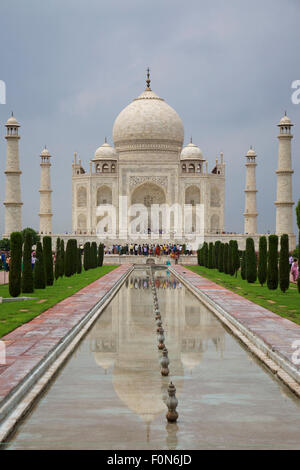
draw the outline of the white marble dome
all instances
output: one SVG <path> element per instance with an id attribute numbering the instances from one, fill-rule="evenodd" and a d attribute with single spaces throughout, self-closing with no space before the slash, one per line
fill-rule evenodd
<path id="1" fill-rule="evenodd" d="M 46 147 L 42 150 L 41 155 L 41 156 L 50 157 L 50 155 L 48 150 Z"/>
<path id="2" fill-rule="evenodd" d="M 116 160 L 118 157 L 115 149 L 105 141 L 104 144 L 99 147 L 96 151 L 94 156 L 94 160 L 99 160 L 103 159 L 108 160 Z"/>
<path id="3" fill-rule="evenodd" d="M 139 150 L 144 151 L 150 150 L 173 151 L 178 152 L 181 150 L 184 138 L 184 126 L 177 112 L 149 88 L 147 88 L 139 97 L 135 99 L 125 108 L 121 112 L 116 119 L 113 128 L 113 138 L 115 147 L 118 152 Z"/>
<path id="4" fill-rule="evenodd" d="M 280 121 L 280 124 L 278 125 L 291 125 L 291 121 L 289 117 L 285 114 Z"/>
<path id="5" fill-rule="evenodd" d="M 180 155 L 181 160 L 192 160 L 196 159 L 201 160 L 205 160 L 203 156 L 202 152 L 199 147 L 194 144 L 191 142 L 185 147 L 184 147 L 181 153 L 181 157 Z"/>
<path id="6" fill-rule="evenodd" d="M 253 148 L 251 146 L 249 150 L 250 151 L 248 151 L 246 156 L 249 157 L 256 157 L 257 155 Z"/>
<path id="7" fill-rule="evenodd" d="M 12 115 L 7 121 L 6 126 L 11 126 L 20 127 L 18 122 L 14 116 Z"/>

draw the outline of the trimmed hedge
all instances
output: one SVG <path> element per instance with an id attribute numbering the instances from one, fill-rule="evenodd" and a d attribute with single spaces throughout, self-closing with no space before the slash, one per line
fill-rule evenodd
<path id="1" fill-rule="evenodd" d="M 100 268 L 103 264 L 104 256 L 104 247 L 103 243 L 100 243 L 98 249 L 98 265 Z"/>
<path id="2" fill-rule="evenodd" d="M 248 238 L 246 241 L 246 278 L 249 284 L 250 283 L 255 283 L 257 279 L 257 264 L 255 248 L 254 240 L 252 238 Z"/>
<path id="3" fill-rule="evenodd" d="M 46 286 L 46 278 L 44 260 L 42 244 L 39 240 L 36 245 L 36 260 L 34 268 L 34 287 L 37 289 L 44 289 Z"/>
<path id="4" fill-rule="evenodd" d="M 261 236 L 259 240 L 259 251 L 258 272 L 258 279 L 262 287 L 266 282 L 267 278 L 267 239 L 265 236 Z"/>
<path id="5" fill-rule="evenodd" d="M 60 277 L 63 277 L 65 272 L 65 255 L 64 240 L 61 240 L 60 252 L 59 269 Z"/>
<path id="6" fill-rule="evenodd" d="M 287 234 L 285 234 L 281 236 L 280 244 L 281 248 L 280 250 L 279 271 L 279 280 L 280 288 L 282 292 L 286 292 L 288 290 L 290 282 L 290 277 L 289 279 L 290 274 L 289 257 L 289 238 Z"/>
<path id="7" fill-rule="evenodd" d="M 86 242 L 84 245 L 84 270 L 86 270 L 90 269 L 90 242 Z"/>
<path id="8" fill-rule="evenodd" d="M 52 247 L 52 241 L 50 236 L 44 236 L 43 239 L 43 245 L 44 261 L 45 267 L 46 281 L 46 285 L 48 285 L 52 286 L 53 284 L 54 279 L 53 268 Z"/>
<path id="9" fill-rule="evenodd" d="M 22 250 L 22 234 L 19 232 L 13 232 L 10 236 L 10 255 L 9 278 L 9 292 L 12 297 L 18 297 L 21 292 L 21 272 Z"/>
<path id="10" fill-rule="evenodd" d="M 246 280 L 246 253 L 244 250 L 242 254 L 241 269 L 241 276 L 243 280 Z"/>
<path id="11" fill-rule="evenodd" d="M 34 293 L 33 276 L 32 261 L 31 257 L 32 249 L 32 235 L 30 232 L 26 232 L 25 237 L 23 253 L 23 259 L 22 282 L 22 293 Z"/>
<path id="12" fill-rule="evenodd" d="M 223 257 L 224 259 L 224 244 L 222 243 L 221 242 L 219 247 L 218 254 L 218 269 L 220 273 L 224 272 Z"/>
<path id="13" fill-rule="evenodd" d="M 60 238 L 57 238 L 56 243 L 56 251 L 55 266 L 54 270 L 55 276 L 56 281 L 59 278 L 60 274 L 60 259 L 61 253 L 60 255 L 61 246 L 61 242 Z"/>
<path id="14" fill-rule="evenodd" d="M 82 262 L 81 249 L 79 248 L 77 248 L 77 274 L 80 274 L 82 271 Z"/>
<path id="15" fill-rule="evenodd" d="M 278 236 L 276 235 L 270 235 L 269 238 L 268 262 L 267 279 L 267 285 L 270 290 L 276 290 L 278 287 Z"/>

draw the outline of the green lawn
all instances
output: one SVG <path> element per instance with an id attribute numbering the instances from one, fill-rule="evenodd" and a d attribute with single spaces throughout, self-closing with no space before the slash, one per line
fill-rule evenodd
<path id="1" fill-rule="evenodd" d="M 66 298 L 72 295 L 84 287 L 116 268 L 118 266 L 110 265 L 96 268 L 84 271 L 80 274 L 76 274 L 68 278 L 64 277 L 54 281 L 54 286 L 49 286 L 45 289 L 36 289 L 33 294 L 23 294 L 27 297 L 36 297 L 36 300 L 29 300 L 13 302 L 9 302 L 0 304 L 0 338 L 21 325 L 31 320 L 49 308 Z M 0 287 L 0 297 L 10 297 L 7 284 Z"/>
<path id="2" fill-rule="evenodd" d="M 284 293 L 279 289 L 272 291 L 265 286 L 261 287 L 259 283 L 251 284 L 241 279 L 240 272 L 237 278 L 231 276 L 220 272 L 214 269 L 210 269 L 200 266 L 184 266 L 188 269 L 211 280 L 216 283 L 225 287 L 267 309 L 300 325 L 300 295 L 298 292 L 297 286 L 291 285 L 288 291 Z"/>

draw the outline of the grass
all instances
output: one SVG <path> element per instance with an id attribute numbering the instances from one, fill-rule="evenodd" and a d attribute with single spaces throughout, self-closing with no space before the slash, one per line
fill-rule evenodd
<path id="1" fill-rule="evenodd" d="M 33 294 L 23 294 L 27 297 L 36 297 L 36 299 L 4 303 L 0 304 L 0 338 L 13 330 L 19 326 L 31 320 L 49 308 L 66 298 L 72 295 L 117 267 L 113 265 L 104 266 L 84 271 L 80 274 L 76 274 L 68 278 L 64 277 L 54 281 L 54 286 L 47 286 L 46 289 L 36 289 Z M 10 297 L 9 292 L 8 285 L 0 285 L 0 297 Z"/>
<path id="2" fill-rule="evenodd" d="M 242 279 L 239 272 L 237 278 L 231 276 L 220 272 L 215 269 L 210 269 L 200 266 L 185 266 L 185 268 L 190 270 L 211 280 L 217 284 L 221 285 L 228 289 L 273 312 L 298 324 L 300 324 L 300 296 L 296 285 L 291 284 L 289 289 L 284 294 L 279 288 L 274 291 L 269 290 L 266 285 L 262 287 L 257 281 L 255 284 L 250 284 Z"/>

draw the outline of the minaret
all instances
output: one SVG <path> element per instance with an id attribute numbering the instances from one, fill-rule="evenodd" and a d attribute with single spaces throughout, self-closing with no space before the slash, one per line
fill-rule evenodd
<path id="1" fill-rule="evenodd" d="M 257 215 L 258 217 L 256 202 L 256 196 L 257 192 L 256 185 L 256 169 L 257 165 L 256 160 L 256 155 L 255 151 L 251 147 L 246 156 L 246 177 L 245 200 L 245 211 L 244 216 L 245 220 L 244 227 L 244 234 L 257 234 Z"/>
<path id="2" fill-rule="evenodd" d="M 20 126 L 13 114 L 8 120 L 6 124 L 7 132 L 5 138 L 7 141 L 7 147 L 6 170 L 5 169 L 6 180 L 5 209 L 5 234 L 3 234 L 3 238 L 8 238 L 12 232 L 18 231 L 22 231 L 22 205 L 21 198 L 20 175 L 23 173 L 20 171 L 19 158 L 19 142 L 20 136 L 17 134 Z"/>
<path id="3" fill-rule="evenodd" d="M 39 215 L 40 219 L 40 234 L 52 234 L 52 222 L 51 199 L 51 195 L 52 191 L 51 188 L 50 169 L 51 165 L 50 160 L 51 157 L 46 147 L 45 147 L 40 156 L 41 158 L 41 162 L 40 164 L 41 170 L 40 195 L 40 211 Z"/>
<path id="4" fill-rule="evenodd" d="M 279 141 L 279 147 L 278 168 L 276 172 L 277 176 L 277 198 L 275 203 L 276 207 L 276 234 L 280 235 L 284 234 L 293 235 L 293 207 L 294 203 L 292 199 L 292 174 L 293 174 L 291 158 L 291 141 L 293 137 L 291 133 L 291 129 L 293 125 L 286 114 L 281 120 L 278 126 L 280 129 L 280 133 L 278 137 Z"/>

